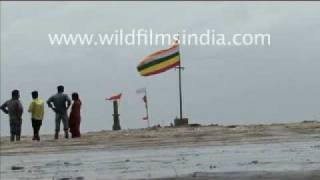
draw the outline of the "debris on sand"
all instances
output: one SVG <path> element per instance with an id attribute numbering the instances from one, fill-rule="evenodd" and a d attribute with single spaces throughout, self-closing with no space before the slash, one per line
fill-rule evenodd
<path id="1" fill-rule="evenodd" d="M 84 177 L 80 176 L 78 177 L 66 177 L 58 178 L 58 180 L 84 180 Z"/>
<path id="2" fill-rule="evenodd" d="M 202 125 L 200 124 L 194 123 L 196 124 L 189 124 L 190 127 L 200 127 Z"/>
<path id="3" fill-rule="evenodd" d="M 302 121 L 302 123 L 318 123 L 320 121 L 312 120 L 306 120 Z"/>
<path id="4" fill-rule="evenodd" d="M 231 125 L 227 126 L 227 128 L 236 128 L 238 126 L 236 125 Z"/>

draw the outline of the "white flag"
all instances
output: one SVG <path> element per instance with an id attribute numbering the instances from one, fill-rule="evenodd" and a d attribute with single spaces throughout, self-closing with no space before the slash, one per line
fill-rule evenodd
<path id="1" fill-rule="evenodd" d="M 139 88 L 141 89 L 137 89 L 136 92 L 138 94 L 145 93 L 146 92 L 146 88 Z"/>

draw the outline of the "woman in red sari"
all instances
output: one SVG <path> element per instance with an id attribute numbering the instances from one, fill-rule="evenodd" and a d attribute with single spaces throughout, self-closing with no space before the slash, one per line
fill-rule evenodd
<path id="1" fill-rule="evenodd" d="M 81 117 L 80 113 L 81 105 L 81 101 L 80 101 L 78 93 L 72 93 L 72 98 L 73 102 L 70 114 L 69 121 L 69 125 L 70 131 L 72 135 L 72 138 L 76 138 L 81 136 L 80 131 L 80 125 Z"/>

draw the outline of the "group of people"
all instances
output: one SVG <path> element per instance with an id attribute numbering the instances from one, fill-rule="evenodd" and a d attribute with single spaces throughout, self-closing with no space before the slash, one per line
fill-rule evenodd
<path id="1" fill-rule="evenodd" d="M 64 134 L 64 138 L 69 138 L 69 130 L 73 139 L 81 136 L 80 131 L 81 111 L 81 101 L 79 97 L 78 93 L 72 93 L 72 103 L 68 95 L 64 93 L 64 86 L 61 85 L 57 87 L 57 93 L 50 97 L 47 101 L 48 106 L 55 112 L 55 131 L 54 140 L 59 138 L 61 120 L 63 124 Z M 20 141 L 23 109 L 23 107 L 19 99 L 20 98 L 20 94 L 19 90 L 12 90 L 12 98 L 1 105 L 0 108 L 3 112 L 9 115 L 10 127 L 10 141 Z M 32 98 L 32 102 L 30 103 L 28 111 L 31 115 L 31 119 L 33 130 L 33 136 L 32 140 L 40 141 L 40 137 L 39 132 L 42 125 L 42 121 L 44 117 L 44 107 L 45 101 L 39 98 L 38 91 L 33 91 L 31 94 Z M 71 111 L 68 117 L 68 110 L 71 105 Z"/>

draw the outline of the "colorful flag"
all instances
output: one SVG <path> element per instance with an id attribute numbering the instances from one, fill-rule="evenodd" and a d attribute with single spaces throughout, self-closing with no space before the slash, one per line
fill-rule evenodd
<path id="1" fill-rule="evenodd" d="M 138 94 L 145 93 L 146 92 L 146 88 L 139 88 L 141 89 L 137 89 L 136 92 Z"/>
<path id="2" fill-rule="evenodd" d="M 107 100 L 119 100 L 121 98 L 122 94 L 121 92 L 120 94 L 112 96 L 108 98 L 105 99 Z"/>
<path id="3" fill-rule="evenodd" d="M 138 72 L 143 76 L 148 76 L 158 74 L 166 71 L 179 65 L 180 65 L 180 60 L 179 45 L 180 44 L 176 43 L 175 44 L 170 47 L 170 48 L 158 51 L 151 54 L 144 58 L 139 64 L 137 68 Z"/>

